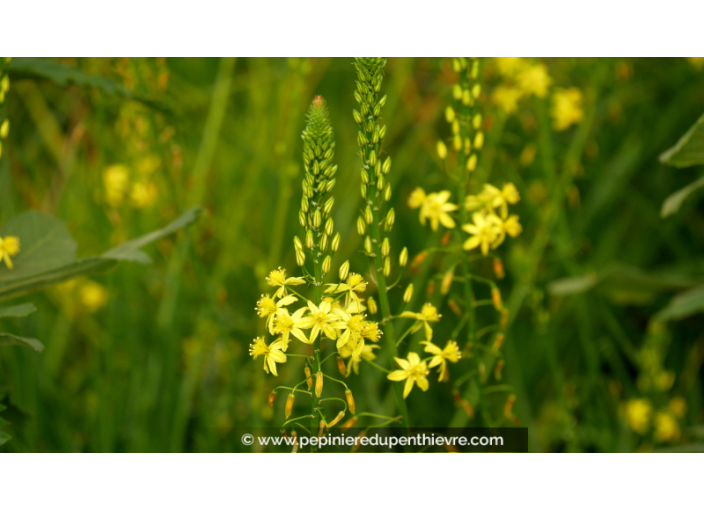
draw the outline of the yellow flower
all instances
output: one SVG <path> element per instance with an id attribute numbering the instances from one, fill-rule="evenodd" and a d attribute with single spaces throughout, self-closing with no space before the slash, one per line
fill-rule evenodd
<path id="1" fill-rule="evenodd" d="M 356 293 L 365 291 L 367 285 L 362 276 L 356 273 L 350 273 L 345 283 L 333 284 L 327 284 L 328 288 L 325 292 L 326 293 L 348 292 L 347 301 L 348 306 L 351 301 L 361 312 L 363 308 Z"/>
<path id="2" fill-rule="evenodd" d="M 105 287 L 96 282 L 88 281 L 81 286 L 79 291 L 81 302 L 88 311 L 92 313 L 104 307 L 107 303 L 108 297 Z"/>
<path id="3" fill-rule="evenodd" d="M 352 315 L 341 309 L 336 309 L 332 312 L 337 315 L 340 320 L 334 327 L 344 331 L 339 337 L 335 346 L 339 350 L 351 341 L 355 342 L 355 348 L 352 356 L 359 356 L 364 348 L 364 340 L 362 336 L 362 332 L 364 324 L 364 315 Z"/>
<path id="4" fill-rule="evenodd" d="M 121 205 L 129 186 L 129 170 L 123 165 L 112 165 L 105 170 L 103 174 L 103 180 L 106 196 L 106 200 L 111 207 L 117 207 Z"/>
<path id="5" fill-rule="evenodd" d="M 507 234 L 512 237 L 517 237 L 522 231 L 522 227 L 519 222 L 519 217 L 516 215 L 511 215 L 507 218 L 499 218 L 499 223 L 497 223 L 498 229 L 498 236 L 490 248 L 495 249 L 502 244 Z"/>
<path id="6" fill-rule="evenodd" d="M 522 93 L 519 89 L 512 87 L 501 85 L 495 88 L 492 94 L 492 102 L 504 110 L 505 114 L 510 114 L 516 111 L 518 106 L 518 100 L 522 97 Z"/>
<path id="7" fill-rule="evenodd" d="M 680 418 L 684 417 L 686 410 L 687 405 L 685 400 L 681 397 L 674 397 L 670 402 L 669 408 L 676 417 Z"/>
<path id="8" fill-rule="evenodd" d="M 13 264 L 10 257 L 16 256 L 20 249 L 20 242 L 19 238 L 12 236 L 8 236 L 4 238 L 0 238 L 0 261 L 4 261 L 4 262 L 8 269 L 13 269 Z"/>
<path id="9" fill-rule="evenodd" d="M 658 412 L 656 415 L 654 420 L 655 426 L 654 438 L 658 441 L 663 442 L 667 442 L 676 439 L 680 436 L 680 428 L 675 418 L 671 414 L 664 412 Z"/>
<path id="10" fill-rule="evenodd" d="M 394 358 L 402 370 L 397 370 L 390 373 L 387 378 L 393 381 L 406 381 L 404 388 L 404 392 L 403 397 L 406 398 L 416 383 L 421 390 L 426 391 L 429 385 L 426 377 L 429 373 L 426 363 L 421 361 L 418 353 L 410 352 L 406 360 L 399 358 Z"/>
<path id="11" fill-rule="evenodd" d="M 372 361 L 377 358 L 373 351 L 374 349 L 378 349 L 381 347 L 377 345 L 365 345 L 359 354 L 355 356 L 352 354 L 356 351 L 357 343 L 352 340 L 339 350 L 339 353 L 342 358 L 350 358 L 345 375 L 346 377 L 350 375 L 353 370 L 355 374 L 359 374 L 359 364 L 363 358 Z"/>
<path id="12" fill-rule="evenodd" d="M 689 61 L 691 65 L 698 69 L 700 69 L 704 68 L 704 57 L 686 57 Z"/>
<path id="13" fill-rule="evenodd" d="M 277 372 L 276 363 L 285 363 L 287 359 L 286 355 L 281 351 L 281 341 L 277 340 L 270 345 L 267 345 L 263 337 L 257 337 L 250 346 L 250 355 L 255 359 L 260 355 L 264 356 L 264 370 L 268 373 L 270 372 L 277 377 Z"/>
<path id="14" fill-rule="evenodd" d="M 159 194 L 157 186 L 152 181 L 147 183 L 135 183 L 132 187 L 130 197 L 133 205 L 138 208 L 147 208 L 154 204 L 158 198 Z"/>
<path id="15" fill-rule="evenodd" d="M 456 342 L 449 340 L 446 345 L 445 348 L 441 349 L 430 341 L 425 341 L 420 343 L 426 345 L 424 351 L 433 354 L 433 356 L 428 366 L 430 368 L 437 366 L 439 366 L 439 381 L 442 381 L 445 374 L 447 361 L 454 363 L 457 363 L 460 358 L 461 360 L 461 352 Z"/>
<path id="16" fill-rule="evenodd" d="M 420 327 L 424 327 L 426 336 L 426 340 L 431 341 L 433 332 L 428 322 L 437 322 L 442 316 L 437 313 L 437 308 L 430 303 L 425 303 L 422 308 L 420 313 L 406 311 L 401 314 L 400 317 L 408 318 L 412 318 L 418 321 L 414 326 L 411 333 L 414 333 L 420 329 Z"/>
<path id="17" fill-rule="evenodd" d="M 370 321 L 365 321 L 362 323 L 361 336 L 374 342 L 378 342 L 380 337 L 382 333 L 378 326 L 378 323 Z"/>
<path id="18" fill-rule="evenodd" d="M 308 301 L 308 308 L 311 314 L 309 319 L 312 326 L 312 330 L 310 336 L 310 343 L 313 343 L 321 331 L 330 339 L 335 339 L 337 336 L 337 332 L 334 327 L 339 321 L 338 316 L 331 312 L 331 304 L 327 301 L 323 301 L 319 307 Z"/>
<path id="19" fill-rule="evenodd" d="M 291 286 L 305 284 L 305 278 L 296 277 L 286 278 L 286 269 L 278 268 L 277 270 L 271 271 L 266 280 L 269 285 L 273 287 L 280 287 L 273 295 L 274 298 L 282 297 L 287 295 L 286 286 L 289 285 Z"/>
<path id="20" fill-rule="evenodd" d="M 523 59 L 519 57 L 496 57 L 495 59 L 498 70 L 500 74 L 506 77 L 511 77 L 515 75 L 518 71 L 525 67 L 525 63 Z"/>
<path id="21" fill-rule="evenodd" d="M 523 68 L 518 72 L 516 77 L 517 83 L 522 92 L 527 95 L 535 95 L 543 99 L 547 94 L 551 79 L 544 64 L 536 64 Z"/>
<path id="22" fill-rule="evenodd" d="M 494 214 L 490 214 L 486 215 L 480 212 L 472 214 L 473 224 L 466 224 L 462 226 L 463 230 L 472 235 L 464 242 L 463 247 L 466 250 L 471 250 L 480 246 L 483 255 L 487 255 L 490 247 L 500 233 L 501 220 Z"/>
<path id="23" fill-rule="evenodd" d="M 452 194 L 448 191 L 442 191 L 438 193 L 432 193 L 426 196 L 421 208 L 420 215 L 421 224 L 425 226 L 425 220 L 430 219 L 432 231 L 437 231 L 439 224 L 451 229 L 455 227 L 455 220 L 447 213 L 458 209 L 457 205 L 447 202 Z"/>
<path id="24" fill-rule="evenodd" d="M 276 313 L 279 309 L 279 308 L 287 306 L 298 300 L 295 296 L 287 296 L 277 301 L 272 298 L 267 294 L 264 294 L 257 302 L 256 309 L 259 317 L 263 318 L 267 318 L 266 326 L 271 334 L 274 335 L 274 328 L 273 324 Z"/>
<path id="25" fill-rule="evenodd" d="M 310 317 L 303 317 L 303 315 L 309 308 L 303 307 L 290 314 L 286 308 L 280 308 L 276 313 L 274 321 L 274 332 L 281 335 L 282 349 L 285 353 L 287 349 L 291 334 L 304 343 L 310 344 L 314 342 L 309 340 L 301 329 L 306 329 L 311 328 Z"/>
<path id="26" fill-rule="evenodd" d="M 652 411 L 652 407 L 649 400 L 640 398 L 642 399 L 632 399 L 627 402 L 625 406 L 626 421 L 630 428 L 641 435 L 645 434 L 649 428 Z"/>
<path id="27" fill-rule="evenodd" d="M 422 206 L 426 198 L 426 193 L 422 188 L 418 187 L 410 194 L 408 201 L 408 205 L 413 209 L 417 208 Z"/>
<path id="28" fill-rule="evenodd" d="M 557 88 L 553 95 L 553 106 L 551 112 L 554 122 L 554 128 L 559 131 L 564 130 L 573 124 L 579 123 L 583 119 L 582 100 L 582 92 L 578 89 L 573 87 L 568 89 Z"/>

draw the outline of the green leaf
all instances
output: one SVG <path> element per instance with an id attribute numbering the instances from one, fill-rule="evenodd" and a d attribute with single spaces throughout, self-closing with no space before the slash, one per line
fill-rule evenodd
<path id="1" fill-rule="evenodd" d="M 664 164 L 680 168 L 704 164 L 704 115 L 702 115 L 687 133 L 671 148 L 660 155 L 660 162 Z"/>
<path id="2" fill-rule="evenodd" d="M 691 183 L 685 187 L 670 195 L 664 202 L 662 206 L 660 215 L 663 218 L 667 217 L 677 212 L 686 198 L 699 188 L 704 186 L 704 176 L 699 179 Z"/>
<path id="3" fill-rule="evenodd" d="M 199 206 L 187 211 L 166 227 L 120 245 L 99 256 L 80 259 L 76 259 L 76 246 L 62 222 L 54 218 L 35 211 L 26 212 L 12 219 L 0 229 L 0 236 L 14 235 L 20 238 L 21 251 L 13 260 L 15 269 L 0 268 L 0 299 L 6 299 L 10 297 L 34 291 L 46 286 L 68 280 L 83 275 L 104 271 L 113 267 L 120 261 L 130 261 L 142 263 L 148 263 L 152 260 L 140 249 L 148 244 L 177 230 L 195 221 L 201 210 Z"/>
<path id="4" fill-rule="evenodd" d="M 76 68 L 68 66 L 52 58 L 30 57 L 32 58 L 12 58 L 9 67 L 10 80 L 34 79 L 32 80 L 43 79 L 49 80 L 62 87 L 73 85 L 86 88 L 94 88 L 108 95 L 134 100 L 142 103 L 152 108 L 165 112 L 170 111 L 164 104 L 133 93 L 122 85 L 108 78 L 99 76 L 89 75 Z"/>
<path id="5" fill-rule="evenodd" d="M 666 307 L 656 314 L 655 319 L 661 321 L 676 320 L 680 320 L 699 313 L 704 312 L 704 284 L 695 288 L 677 295 L 676 295 Z"/>
<path id="6" fill-rule="evenodd" d="M 25 317 L 33 313 L 37 310 L 34 304 L 30 303 L 24 303 L 19 305 L 8 307 L 0 307 L 0 318 L 5 317 Z"/>
<path id="7" fill-rule="evenodd" d="M 31 338 L 22 337 L 3 332 L 0 332 L 0 346 L 5 345 L 17 345 L 29 347 L 33 348 L 35 351 L 40 352 L 44 350 L 44 345 L 39 341 L 35 339 Z"/>

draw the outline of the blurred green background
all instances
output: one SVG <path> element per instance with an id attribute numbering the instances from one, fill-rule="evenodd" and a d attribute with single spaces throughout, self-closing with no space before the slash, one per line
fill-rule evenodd
<path id="1" fill-rule="evenodd" d="M 306 109 L 316 93 L 326 97 L 336 138 L 337 187 L 333 218 L 343 240 L 333 268 L 348 258 L 360 269 L 366 267 L 355 225 L 360 205 L 356 125 L 353 119 L 355 75 L 351 59 L 12 59 L 5 109 L 12 125 L 0 161 L 0 224 L 26 209 L 39 209 L 65 220 L 85 256 L 163 225 L 187 208 L 201 203 L 207 211 L 196 225 L 151 247 L 153 266 L 123 264 L 109 273 L 56 286 L 31 299 L 40 310 L 26 320 L 3 320 L 3 328 L 42 340 L 47 348 L 41 355 L 21 347 L 0 348 L 0 397 L 11 438 L 0 451 L 129 451 L 239 451 L 236 427 L 280 425 L 284 398 L 269 410 L 266 397 L 276 384 L 248 354 L 248 345 L 264 328 L 254 309 L 269 271 L 281 265 L 296 275 L 292 236 L 301 234 L 297 216 L 303 175 L 300 138 Z M 663 200 L 699 177 L 702 168 L 671 168 L 658 163 L 658 156 L 673 145 L 704 112 L 704 69 L 697 59 L 544 59 L 553 84 L 547 97 L 525 97 L 509 115 L 496 104 L 494 92 L 504 82 L 496 60 L 482 59 L 484 91 L 480 99 L 488 135 L 473 184 L 514 182 L 523 198 L 516 207 L 524 232 L 499 250 L 508 274 L 499 284 L 512 316 L 506 340 L 503 382 L 513 389 L 517 423 L 529 427 L 531 451 L 577 451 L 702 450 L 704 326 L 696 312 L 675 320 L 653 320 L 674 295 L 704 282 L 704 208 L 694 195 L 674 214 L 660 218 Z M 393 247 L 408 246 L 412 258 L 434 238 L 405 203 L 416 185 L 432 191 L 452 189 L 435 150 L 437 140 L 450 136 L 444 116 L 456 78 L 449 59 L 389 59 L 382 91 L 389 96 L 383 115 L 388 128 L 384 146 L 394 162 L 391 174 L 396 212 Z M 432 381 L 429 392 L 414 391 L 408 399 L 412 426 L 473 423 L 452 396 L 452 384 Z M 374 413 L 393 414 L 395 405 L 385 378 L 366 370 L 349 381 L 359 405 Z M 577 87 L 583 96 L 581 122 L 557 132 L 549 115 L 553 89 Z M 447 337 L 457 322 L 451 309 L 444 304 L 434 337 Z M 413 275 L 419 301 L 439 262 L 429 258 L 426 270 Z M 279 370 L 283 380 L 298 376 L 302 366 L 290 362 Z M 116 181 L 127 182 L 121 192 L 110 192 Z M 659 412 L 675 421 L 658 423 Z"/>

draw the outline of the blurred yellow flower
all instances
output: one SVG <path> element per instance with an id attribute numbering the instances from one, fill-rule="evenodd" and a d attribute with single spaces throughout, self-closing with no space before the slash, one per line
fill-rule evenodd
<path id="1" fill-rule="evenodd" d="M 463 244 L 464 250 L 471 250 L 477 247 L 481 247 L 481 251 L 483 255 L 487 255 L 492 244 L 499 235 L 500 231 L 501 220 L 494 214 L 485 214 L 480 212 L 472 214 L 473 224 L 466 224 L 462 226 L 463 230 L 472 235 Z"/>
<path id="2" fill-rule="evenodd" d="M 533 95 L 542 98 L 547 95 L 549 86 L 552 80 L 548 73 L 547 68 L 544 64 L 535 64 L 523 68 L 518 73 L 516 77 L 518 87 L 526 95 Z"/>
<path id="3" fill-rule="evenodd" d="M 687 407 L 685 399 L 681 397 L 674 397 L 670 402 L 669 408 L 676 417 L 680 418 L 684 417 Z"/>
<path id="4" fill-rule="evenodd" d="M 3 139 L 7 137 L 9 133 L 9 129 L 10 125 L 9 123 L 9 119 L 5 119 L 1 125 L 0 126 L 0 139 Z"/>
<path id="5" fill-rule="evenodd" d="M 144 183 L 140 182 L 132 185 L 130 196 L 133 205 L 137 208 L 147 208 L 154 204 L 158 198 L 159 194 L 159 190 L 155 183 L 151 182 Z"/>
<path id="6" fill-rule="evenodd" d="M 16 256 L 20 249 L 20 242 L 19 238 L 12 236 L 6 236 L 4 239 L 0 237 L 0 261 L 4 261 L 4 262 L 8 269 L 13 269 L 13 264 L 10 257 Z"/>
<path id="7" fill-rule="evenodd" d="M 525 61 L 520 57 L 497 57 L 495 59 L 497 67 L 499 73 L 505 77 L 511 77 L 515 75 L 518 71 L 525 67 Z"/>
<path id="8" fill-rule="evenodd" d="M 420 187 L 416 187 L 409 197 L 408 202 L 409 207 L 413 209 L 417 208 L 422 206 L 426 198 L 426 192 Z"/>
<path id="9" fill-rule="evenodd" d="M 109 167 L 103 172 L 103 181 L 106 195 L 106 199 L 109 205 L 113 207 L 117 207 L 121 205 L 129 187 L 129 172 L 126 166 L 117 164 Z"/>
<path id="10" fill-rule="evenodd" d="M 583 118 L 582 101 L 583 99 L 581 91 L 577 88 L 573 87 L 568 89 L 564 89 L 560 88 L 556 89 L 553 95 L 553 106 L 551 112 L 554 123 L 554 128 L 559 131 L 564 130 L 572 125 L 580 122 Z"/>
<path id="11" fill-rule="evenodd" d="M 640 398 L 638 399 L 632 399 L 627 402 L 625 406 L 626 421 L 629 427 L 636 432 L 642 435 L 648 431 L 652 412 L 652 407 L 650 403 L 647 399 Z"/>
<path id="12" fill-rule="evenodd" d="M 281 351 L 282 344 L 280 340 L 275 341 L 271 345 L 267 345 L 263 337 L 257 337 L 250 346 L 249 354 L 255 359 L 260 355 L 264 357 L 264 369 L 267 373 L 271 373 L 276 376 L 278 375 L 276 365 L 276 363 L 285 363 L 288 357 Z"/>
<path id="13" fill-rule="evenodd" d="M 424 391 L 428 390 L 429 384 L 426 377 L 429 373 L 426 363 L 422 361 L 417 353 L 411 352 L 405 360 L 400 358 L 394 358 L 401 368 L 400 370 L 393 371 L 386 377 L 390 380 L 395 381 L 406 381 L 404 388 L 403 398 L 406 398 L 415 384 Z"/>
<path id="14" fill-rule="evenodd" d="M 420 342 L 426 346 L 424 351 L 433 355 L 428 367 L 432 368 L 439 365 L 439 381 L 443 380 L 447 366 L 447 361 L 454 363 L 456 363 L 462 358 L 460 349 L 455 341 L 450 340 L 443 349 L 429 341 Z"/>
<path id="15" fill-rule="evenodd" d="M 654 420 L 655 428 L 654 436 L 657 441 L 666 442 L 677 439 L 680 435 L 680 428 L 675 418 L 671 414 L 664 412 L 658 412 L 656 415 Z"/>
<path id="16" fill-rule="evenodd" d="M 696 68 L 699 69 L 703 69 L 704 67 L 704 57 L 686 57 L 691 64 Z"/>
<path id="17" fill-rule="evenodd" d="M 96 282 L 88 281 L 83 283 L 79 289 L 79 294 L 81 303 L 86 310 L 92 313 L 102 308 L 107 304 L 108 298 L 108 293 L 104 286 Z"/>
<path id="18" fill-rule="evenodd" d="M 455 220 L 447 213 L 457 210 L 457 205 L 447 202 L 452 194 L 448 191 L 443 191 L 436 193 L 431 193 L 426 196 L 421 207 L 420 214 L 421 225 L 425 225 L 426 218 L 430 220 L 431 227 L 433 231 L 437 231 L 439 224 L 441 224 L 445 227 L 450 229 L 455 227 Z"/>
<path id="19" fill-rule="evenodd" d="M 357 341 L 351 341 L 339 350 L 339 353 L 342 358 L 350 358 L 349 363 L 348 363 L 345 376 L 349 376 L 353 370 L 355 374 L 359 374 L 359 364 L 363 358 L 369 361 L 372 361 L 377 358 L 373 351 L 375 349 L 379 349 L 380 346 L 371 344 L 365 345 L 361 350 L 358 355 L 352 355 L 356 351 Z"/>
<path id="20" fill-rule="evenodd" d="M 518 102 L 523 94 L 519 89 L 509 86 L 499 85 L 494 90 L 491 97 L 493 103 L 500 107 L 507 114 L 513 113 L 517 110 Z"/>
<path id="21" fill-rule="evenodd" d="M 412 318 L 418 321 L 414 326 L 411 332 L 414 333 L 424 326 L 427 341 L 431 341 L 433 333 L 431 327 L 427 322 L 438 322 L 442 316 L 437 313 L 437 308 L 430 303 L 425 303 L 422 308 L 420 313 L 405 311 L 401 313 L 400 317 L 407 318 Z"/>

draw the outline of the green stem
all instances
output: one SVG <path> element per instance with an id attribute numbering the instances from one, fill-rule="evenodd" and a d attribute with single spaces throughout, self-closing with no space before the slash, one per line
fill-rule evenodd
<path id="1" fill-rule="evenodd" d="M 386 278 L 383 272 L 383 259 L 381 249 L 382 240 L 379 227 L 380 223 L 379 212 L 378 207 L 373 207 L 373 220 L 370 226 L 374 251 L 373 263 L 377 279 L 378 287 L 379 304 L 381 309 L 384 327 L 386 346 L 389 357 L 390 370 L 394 369 L 394 358 L 398 357 L 398 352 L 396 344 L 396 335 L 393 323 L 390 319 L 391 315 L 390 306 L 387 291 Z M 406 402 L 403 396 L 402 384 L 399 382 L 392 382 L 397 403 L 397 408 L 402 417 L 402 427 L 409 428 L 408 412 Z"/>

